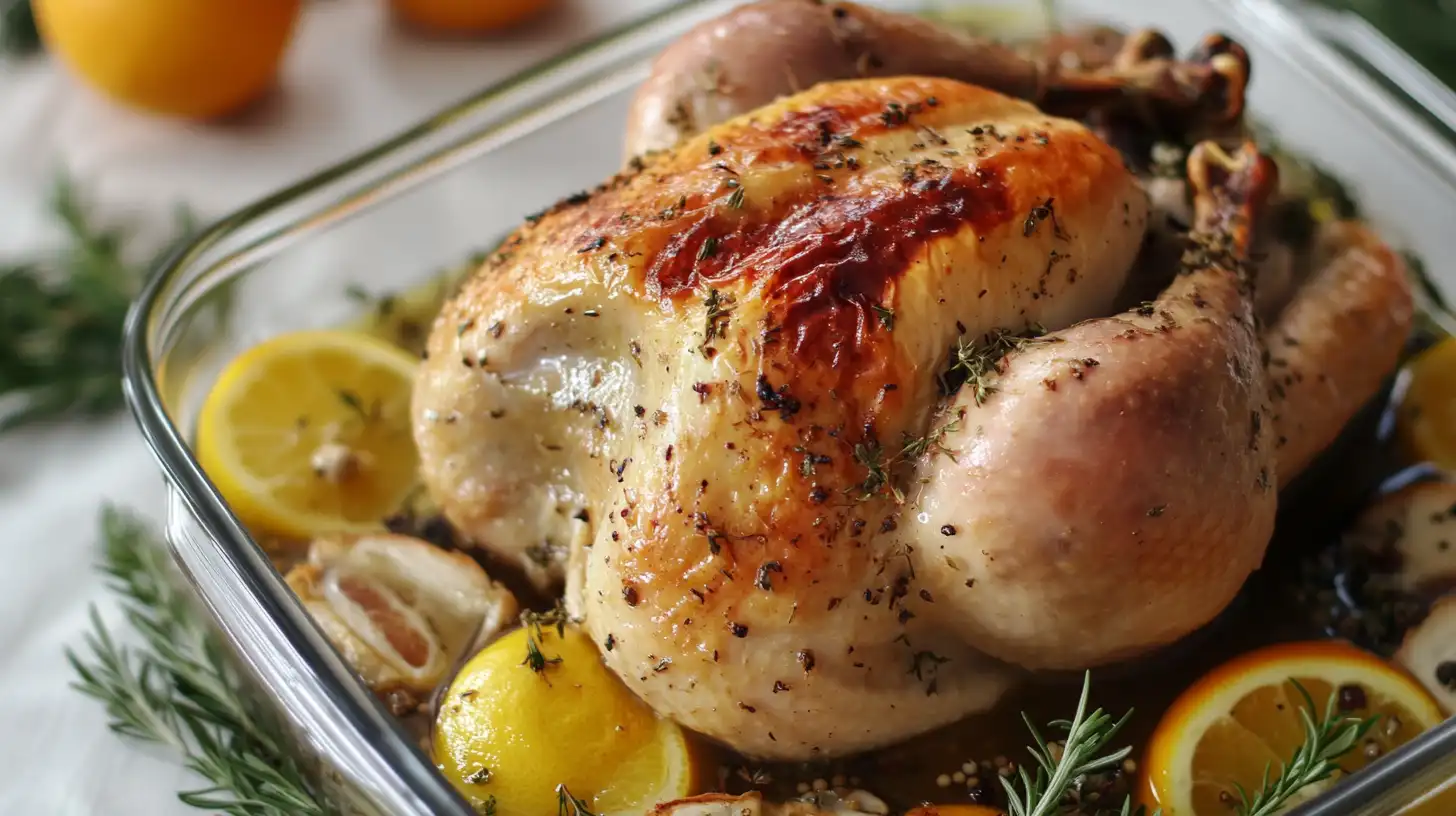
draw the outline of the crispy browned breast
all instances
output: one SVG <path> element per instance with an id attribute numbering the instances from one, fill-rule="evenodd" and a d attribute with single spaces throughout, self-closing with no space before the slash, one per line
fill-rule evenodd
<path id="1" fill-rule="evenodd" d="M 931 433 L 948 352 L 958 338 L 1037 325 L 1053 331 L 1109 311 L 1135 256 L 1145 227 L 1146 198 L 1113 150 L 1076 123 L 1045 116 L 1027 104 L 949 80 L 904 78 L 831 83 L 724 124 L 577 200 L 566 201 L 521 231 L 445 310 L 433 334 L 413 406 L 425 481 L 452 521 L 481 544 L 559 576 L 569 555 L 568 598 L 604 646 L 607 663 L 659 711 L 754 754 L 791 757 L 856 750 L 907 735 L 993 704 L 1013 673 L 982 654 L 964 626 L 908 609 L 930 593 L 917 579 L 940 557 L 917 540 L 940 527 L 918 520 L 920 484 L 904 442 Z"/>

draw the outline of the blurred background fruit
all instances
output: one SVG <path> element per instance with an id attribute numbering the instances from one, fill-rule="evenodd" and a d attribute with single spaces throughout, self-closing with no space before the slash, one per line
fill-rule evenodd
<path id="1" fill-rule="evenodd" d="M 533 17 L 550 5 L 551 0 L 388 0 L 396 17 L 412 26 L 436 33 L 459 34 L 484 33 L 515 25 Z"/>
<path id="2" fill-rule="evenodd" d="M 36 21 L 46 46 L 87 84 L 124 104 L 165 114 L 202 119 L 229 114 L 258 98 L 272 85 L 299 14 L 302 0 L 33 0 Z"/>

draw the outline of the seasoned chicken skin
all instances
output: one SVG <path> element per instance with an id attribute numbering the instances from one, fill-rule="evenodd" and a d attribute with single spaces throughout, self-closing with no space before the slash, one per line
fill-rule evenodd
<path id="1" fill-rule="evenodd" d="M 426 483 L 454 524 L 499 552 L 562 551 L 579 541 L 581 572 L 567 589 L 616 670 L 658 710 L 754 753 L 788 756 L 853 750 L 908 735 L 994 703 L 1011 672 L 980 655 L 963 622 L 939 620 L 926 581 L 951 569 L 959 592 L 975 592 L 964 555 L 948 557 L 944 544 L 974 553 L 976 534 L 942 535 L 949 518 L 920 517 L 920 483 L 902 446 L 931 434 L 950 346 L 995 330 L 1058 329 L 1109 311 L 1142 240 L 1147 200 L 1114 151 L 1077 123 L 1045 116 L 1028 104 L 954 81 L 907 78 L 829 84 L 719 127 L 529 226 L 444 310 L 416 390 L 415 415 Z M 953 462 L 931 454 L 925 473 Z"/>
<path id="2" fill-rule="evenodd" d="M 1232 157 L 1206 145 L 1189 160 L 1197 224 L 1180 276 L 1156 300 L 1114 316 L 1146 229 L 1148 198 L 1113 149 L 1079 123 L 1045 115 L 1029 104 L 952 80 L 905 77 L 828 83 L 723 123 L 532 219 L 448 303 L 432 333 L 413 407 L 424 478 L 433 498 L 468 539 L 566 582 L 566 601 L 600 643 L 606 663 L 659 712 L 753 756 L 800 759 L 883 745 L 993 705 L 1023 668 L 1082 668 L 1138 655 L 1185 635 L 1223 610 L 1261 559 L 1272 529 L 1281 462 L 1247 264 L 1252 224 L 1275 182 L 1272 165 L 1250 147 Z M 1313 415 L 1300 446 L 1338 431 L 1344 404 Z M 1351 398 L 1386 364 L 1384 342 L 1361 360 Z M 1338 340 L 1325 333 L 1296 363 L 1316 366 Z M 1386 291 L 1398 267 L 1364 266 Z M 1327 308 L 1289 326 L 1339 323 Z M 1294 389 L 1279 408 L 1303 415 Z M 1350 284 L 1348 305 L 1370 286 Z"/>

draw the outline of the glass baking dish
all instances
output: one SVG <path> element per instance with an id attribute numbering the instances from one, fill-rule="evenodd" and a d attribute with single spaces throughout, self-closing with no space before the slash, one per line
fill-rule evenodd
<path id="1" fill-rule="evenodd" d="M 681 2 L 467 99 L 386 141 L 220 220 L 165 264 L 132 309 L 124 337 L 125 385 L 132 410 L 170 484 L 167 540 L 179 572 L 224 637 L 264 708 L 275 715 L 335 809 L 349 813 L 470 814 L 427 757 L 341 661 L 199 467 L 188 444 L 201 399 L 221 367 L 241 350 L 280 332 L 342 324 L 366 309 L 348 290 L 382 292 L 403 290 L 499 239 L 529 213 L 612 174 L 622 163 L 621 133 L 627 101 L 656 51 L 692 25 L 722 13 L 733 0 Z M 1251 101 L 1254 116 L 1286 146 L 1319 162 L 1343 178 L 1391 241 L 1433 262 L 1431 272 L 1443 287 L 1454 283 L 1456 253 L 1456 154 L 1423 120 L 1395 103 L 1380 85 L 1337 55 L 1275 0 L 1062 0 L 1064 14 L 1130 27 L 1155 25 L 1184 45 L 1213 30 L 1227 31 L 1250 49 L 1255 67 Z M 1297 812 L 1303 816 L 1388 814 L 1456 776 L 1456 722 L 1449 722 Z M 999 3 L 1034 20 L 1042 3 Z"/>

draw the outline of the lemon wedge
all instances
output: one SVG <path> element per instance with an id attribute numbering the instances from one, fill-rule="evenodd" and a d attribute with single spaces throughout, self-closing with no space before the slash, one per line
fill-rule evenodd
<path id="1" fill-rule="evenodd" d="M 566 795 L 580 801 L 590 812 L 607 816 L 644 813 L 658 803 L 684 798 L 696 792 L 704 763 L 702 752 L 675 723 L 661 718 L 631 693 L 603 663 L 596 647 L 585 633 L 573 626 L 527 626 L 503 636 L 475 656 L 458 675 L 440 703 L 433 736 L 434 757 L 442 772 L 477 810 L 505 816 L 535 816 L 555 812 Z"/>
<path id="2" fill-rule="evenodd" d="M 387 342 L 362 333 L 324 330 L 296 332 L 275 337 L 242 353 L 223 372 L 204 402 L 198 421 L 196 452 L 201 466 L 242 521 L 256 531 L 300 539 L 331 533 L 364 533 L 381 529 L 381 520 L 402 506 L 416 484 L 417 456 L 410 430 L 409 403 L 417 359 Z"/>

